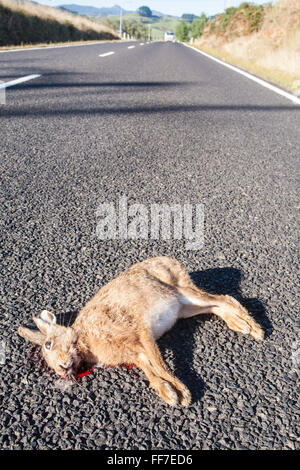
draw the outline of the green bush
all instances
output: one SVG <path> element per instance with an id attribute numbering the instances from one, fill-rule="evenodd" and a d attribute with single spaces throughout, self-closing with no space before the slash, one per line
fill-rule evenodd
<path id="1" fill-rule="evenodd" d="M 263 20 L 264 14 L 264 7 L 260 5 L 252 5 L 247 2 L 243 2 L 238 8 L 234 7 L 227 8 L 223 14 L 217 15 L 216 19 L 210 22 L 209 27 L 209 32 L 222 35 L 226 32 L 230 32 L 234 24 L 235 20 L 239 18 L 241 14 L 247 19 L 248 25 L 248 34 L 259 30 L 261 26 Z"/>
<path id="2" fill-rule="evenodd" d="M 264 8 L 263 6 L 259 6 L 249 5 L 248 9 L 244 10 L 244 14 L 247 19 L 249 23 L 249 33 L 251 33 L 259 30 L 263 20 L 264 16 Z"/>
<path id="3" fill-rule="evenodd" d="M 176 26 L 175 33 L 176 38 L 180 41 L 185 42 L 189 40 L 189 28 L 186 22 L 182 21 Z"/>
<path id="4" fill-rule="evenodd" d="M 230 7 L 226 9 L 224 15 L 227 17 L 233 17 L 238 10 L 240 8 L 234 7 Z"/>
<path id="5" fill-rule="evenodd" d="M 194 20 L 191 26 L 191 36 L 194 38 L 198 38 L 202 35 L 204 27 L 208 19 L 205 14 L 202 14 L 201 17 L 198 18 Z"/>

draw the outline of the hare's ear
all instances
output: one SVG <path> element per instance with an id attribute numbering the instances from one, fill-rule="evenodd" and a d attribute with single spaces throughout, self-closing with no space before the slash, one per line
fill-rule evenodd
<path id="1" fill-rule="evenodd" d="M 33 320 L 40 331 L 45 335 L 49 332 L 49 329 L 51 326 L 56 324 L 56 319 L 55 315 L 50 312 L 43 310 L 40 315 L 39 317 L 32 316 Z"/>
<path id="2" fill-rule="evenodd" d="M 36 344 L 42 345 L 45 339 L 45 337 L 41 332 L 32 330 L 24 327 L 19 327 L 18 330 L 18 334 L 25 339 Z"/>

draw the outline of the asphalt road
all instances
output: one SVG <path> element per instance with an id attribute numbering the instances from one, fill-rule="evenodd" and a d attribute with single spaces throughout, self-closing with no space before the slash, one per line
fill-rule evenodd
<path id="1" fill-rule="evenodd" d="M 300 323 L 296 300 L 298 262 L 296 209 L 299 204 L 297 183 L 300 149 L 300 129 L 299 106 L 180 44 L 105 43 L 100 45 L 0 53 L 0 80 L 7 81 L 32 74 L 41 74 L 40 78 L 6 89 L 6 105 L 0 105 L 1 225 L 1 333 L 0 448 L 12 449 L 300 449 L 299 404 Z M 61 316 L 61 320 L 72 318 L 100 287 L 134 262 L 158 255 L 174 256 L 184 264 L 197 284 L 213 292 L 232 294 L 240 299 L 266 331 L 266 339 L 259 343 L 250 338 L 230 331 L 220 319 L 210 316 L 182 321 L 158 342 L 163 355 L 170 367 L 192 392 L 192 405 L 188 408 L 169 408 L 150 388 L 142 372 L 121 367 L 97 370 L 70 388 L 39 365 L 38 355 L 16 332 L 18 325 L 31 323 L 31 315 L 46 308 Z M 120 196 L 127 196 L 129 203 L 139 203 L 148 209 L 152 203 L 205 204 L 204 247 L 198 250 L 186 250 L 185 240 L 100 240 L 95 232 L 98 222 L 96 211 L 100 203 L 118 204 Z M 107 52 L 116 52 L 108 56 L 98 57 Z"/>

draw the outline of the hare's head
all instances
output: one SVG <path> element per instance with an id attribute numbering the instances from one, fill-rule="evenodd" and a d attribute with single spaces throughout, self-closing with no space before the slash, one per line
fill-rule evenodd
<path id="1" fill-rule="evenodd" d="M 55 315 L 45 310 L 37 317 L 33 316 L 33 320 L 40 331 L 33 330 L 23 327 L 19 327 L 18 332 L 20 336 L 36 344 L 41 345 L 43 355 L 49 367 L 54 369 L 59 375 L 64 376 L 72 374 L 78 366 L 80 361 L 80 356 L 77 349 L 77 345 L 78 333 L 71 327 L 67 327 L 57 324 Z"/>

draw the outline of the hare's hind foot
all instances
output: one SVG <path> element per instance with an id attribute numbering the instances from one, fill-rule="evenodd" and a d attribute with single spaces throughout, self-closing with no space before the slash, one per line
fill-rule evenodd
<path id="1" fill-rule="evenodd" d="M 230 329 L 234 331 L 244 333 L 242 334 L 247 334 L 251 335 L 254 339 L 259 340 L 264 340 L 264 333 L 260 326 L 251 318 L 247 320 L 242 318 L 235 314 L 231 314 L 226 318 L 225 316 L 224 319 Z"/>
<path id="2" fill-rule="evenodd" d="M 248 312 L 235 298 L 228 295 L 218 295 L 208 294 L 195 287 L 180 287 L 179 292 L 179 299 L 181 303 L 181 318 L 188 318 L 198 314 L 211 313 L 216 314 L 225 321 L 228 327 L 234 331 L 240 332 L 245 334 L 249 334 L 257 340 L 261 340 L 264 339 L 264 333 L 262 329 L 255 321 Z"/>
<path id="3" fill-rule="evenodd" d="M 261 327 L 257 323 L 250 315 L 246 309 L 234 298 L 229 296 L 225 296 L 227 301 L 229 305 L 231 304 L 235 307 L 231 310 L 226 310 L 222 316 L 228 327 L 234 331 L 240 332 L 244 334 L 249 334 L 257 340 L 264 340 L 264 333 Z"/>

